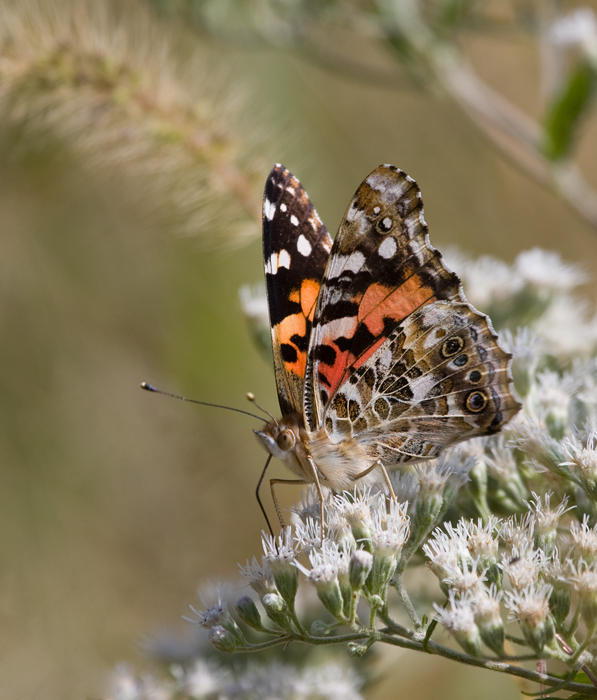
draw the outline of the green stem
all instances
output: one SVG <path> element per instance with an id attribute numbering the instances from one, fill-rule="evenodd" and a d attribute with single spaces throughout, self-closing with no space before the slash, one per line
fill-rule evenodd
<path id="1" fill-rule="evenodd" d="M 307 631 L 304 628 L 300 622 L 294 610 L 292 610 L 291 614 L 291 618 L 301 637 L 307 637 L 308 635 Z"/>
<path id="2" fill-rule="evenodd" d="M 390 618 L 388 614 L 387 609 L 382 610 L 378 611 L 378 615 L 381 620 L 386 624 L 388 631 L 399 636 L 411 639 L 414 637 L 414 633 L 410 630 L 396 623 Z"/>
<path id="3" fill-rule="evenodd" d="M 402 577 L 400 574 L 393 582 L 393 586 L 396 590 L 406 609 L 408 614 L 416 629 L 421 629 L 422 625 L 417 613 L 403 584 Z"/>
<path id="4" fill-rule="evenodd" d="M 426 652 L 432 655 L 436 655 L 469 665 L 515 676 L 551 687 L 560 685 L 562 681 L 558 678 L 521 668 L 500 660 L 477 658 L 448 648 L 428 640 L 425 650 L 422 643 L 406 639 L 393 637 L 378 631 L 377 636 L 379 641 L 403 648 Z M 581 693 L 588 696 L 597 696 L 597 688 L 586 684 L 576 683 L 569 683 L 565 689 L 574 692 Z"/>
<path id="5" fill-rule="evenodd" d="M 580 606 L 577 607 L 575 611 L 571 622 L 565 637 L 569 638 L 573 636 L 577 628 L 580 617 Z"/>

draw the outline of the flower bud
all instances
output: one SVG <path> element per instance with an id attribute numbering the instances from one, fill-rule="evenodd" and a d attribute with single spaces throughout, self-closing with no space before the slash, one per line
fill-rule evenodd
<path id="1" fill-rule="evenodd" d="M 364 585 L 372 569 L 373 563 L 373 556 L 365 550 L 360 549 L 353 552 L 349 565 L 349 578 L 350 586 L 353 592 L 359 592 Z"/>
<path id="2" fill-rule="evenodd" d="M 235 603 L 235 609 L 241 620 L 254 629 L 258 631 L 263 631 L 264 629 L 259 611 L 252 598 L 248 596 L 243 596 Z"/>
<path id="3" fill-rule="evenodd" d="M 481 635 L 478 627 L 475 622 L 473 610 L 469 601 L 462 599 L 457 601 L 452 590 L 449 597 L 450 603 L 449 607 L 443 608 L 434 603 L 436 614 L 436 619 L 448 630 L 465 652 L 473 656 L 477 656 L 481 655 L 482 647 Z"/>
<path id="4" fill-rule="evenodd" d="M 489 507 L 487 503 L 487 465 L 485 459 L 477 459 L 474 465 L 469 472 L 469 482 L 468 487 L 473 501 L 479 513 L 480 513 L 486 521 L 490 515 Z"/>
<path id="5" fill-rule="evenodd" d="M 512 616 L 518 620 L 522 632 L 527 642 L 537 654 L 542 654 L 544 649 L 552 646 L 555 638 L 555 630 L 549 607 L 549 599 L 553 590 L 550 585 L 544 584 L 537 587 L 530 586 L 520 591 L 507 592 L 505 600 Z"/>
<path id="6" fill-rule="evenodd" d="M 338 579 L 336 575 L 329 577 L 325 576 L 317 577 L 311 577 L 316 589 L 317 594 L 321 602 L 332 615 L 338 619 L 344 619 L 344 603 Z"/>
<path id="7" fill-rule="evenodd" d="M 277 561 L 279 562 L 269 561 L 270 565 L 277 590 L 287 604 L 290 610 L 294 610 L 294 603 L 298 588 L 298 570 L 292 563 Z"/>
<path id="8" fill-rule="evenodd" d="M 368 650 L 368 646 L 354 642 L 350 642 L 347 646 L 348 655 L 355 658 L 361 658 L 366 652 Z"/>
<path id="9" fill-rule="evenodd" d="M 372 609 L 377 610 L 384 608 L 384 600 L 378 595 L 373 595 L 369 596 L 368 600 L 369 604 Z"/>
<path id="10" fill-rule="evenodd" d="M 240 648 L 234 635 L 232 634 L 221 626 L 217 625 L 209 629 L 208 636 L 209 640 L 214 646 L 214 647 L 223 652 L 232 653 L 236 651 Z"/>
<path id="11" fill-rule="evenodd" d="M 428 533 L 433 526 L 441 513 L 443 505 L 443 495 L 439 492 L 434 492 L 424 491 L 419 493 L 416 503 L 415 510 L 412 520 L 412 536 L 414 540 L 418 541 L 419 537 L 419 533 Z"/>
<path id="12" fill-rule="evenodd" d="M 503 621 L 500 612 L 500 603 L 501 595 L 495 586 L 492 586 L 487 593 L 476 596 L 473 602 L 474 619 L 479 629 L 481 638 L 486 645 L 499 656 L 504 655 L 504 643 L 505 635 Z"/>
<path id="13" fill-rule="evenodd" d="M 387 595 L 387 587 L 393 576 L 397 566 L 398 558 L 395 554 L 383 550 L 376 551 L 373 557 L 372 569 L 367 584 L 368 589 L 372 596 L 378 596 L 384 602 Z"/>
<path id="14" fill-rule="evenodd" d="M 203 612 L 198 613 L 199 617 L 199 624 L 203 627 L 209 629 L 216 627 L 220 627 L 226 631 L 231 637 L 235 639 L 235 644 L 242 646 L 246 645 L 246 641 L 240 629 L 228 611 L 227 605 L 225 601 L 220 600 L 215 604 Z"/>
<path id="15" fill-rule="evenodd" d="M 571 601 L 571 591 L 570 586 L 566 584 L 562 585 L 555 584 L 549 601 L 552 614 L 558 627 L 564 624 L 570 611 Z"/>
<path id="16" fill-rule="evenodd" d="M 289 610 L 287 605 L 283 598 L 278 593 L 269 593 L 264 595 L 261 601 L 267 615 L 273 622 L 283 629 L 290 630 L 291 626 L 291 621 L 289 615 Z"/>
<path id="17" fill-rule="evenodd" d="M 276 586 L 277 590 L 287 604 L 290 610 L 294 610 L 294 603 L 298 586 L 298 571 L 294 564 L 296 557 L 296 552 L 293 540 L 291 527 L 284 528 L 278 538 L 263 534 L 262 541 L 264 552 L 264 560 L 268 564 Z"/>

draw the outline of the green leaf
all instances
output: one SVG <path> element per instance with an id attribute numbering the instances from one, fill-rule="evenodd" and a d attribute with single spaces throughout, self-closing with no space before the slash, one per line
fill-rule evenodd
<path id="1" fill-rule="evenodd" d="M 597 72 L 595 67 L 584 61 L 571 72 L 567 83 L 562 91 L 554 100 L 548 109 L 545 122 L 545 135 L 544 153 L 552 161 L 563 159 L 570 153 L 580 120 L 589 109 L 597 87 Z"/>

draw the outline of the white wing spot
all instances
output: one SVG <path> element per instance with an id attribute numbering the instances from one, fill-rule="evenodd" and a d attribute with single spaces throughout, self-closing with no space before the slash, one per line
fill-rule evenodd
<path id="1" fill-rule="evenodd" d="M 295 215 L 291 215 L 290 219 L 291 223 L 295 226 L 299 226 L 299 222 L 296 216 Z"/>
<path id="2" fill-rule="evenodd" d="M 291 258 L 290 254 L 286 250 L 282 250 L 278 255 L 278 268 L 283 267 L 290 269 Z"/>
<path id="3" fill-rule="evenodd" d="M 273 253 L 270 258 L 265 264 L 265 270 L 266 274 L 276 274 L 279 268 L 282 267 L 289 269 L 291 260 L 289 253 L 285 250 L 283 250 L 278 253 Z"/>
<path id="4" fill-rule="evenodd" d="M 397 244 L 395 238 L 391 236 L 385 238 L 381 245 L 379 246 L 378 253 L 382 258 L 388 259 L 392 258 L 396 252 L 397 248 Z"/>
<path id="5" fill-rule="evenodd" d="M 389 217 L 385 217 L 382 222 L 384 227 L 388 230 L 392 227 L 392 221 Z"/>
<path id="6" fill-rule="evenodd" d="M 263 208 L 264 214 L 267 220 L 271 221 L 272 220 L 276 210 L 276 205 L 265 198 Z"/>
<path id="7" fill-rule="evenodd" d="M 311 253 L 312 247 L 310 243 L 302 233 L 297 240 L 297 249 L 300 254 L 306 257 Z"/>
<path id="8" fill-rule="evenodd" d="M 280 205 L 280 209 L 282 212 L 286 212 L 287 210 L 287 205 L 285 203 L 281 203 Z"/>
<path id="9" fill-rule="evenodd" d="M 365 263 L 365 257 L 363 253 L 359 251 L 356 251 L 349 255 L 337 255 L 333 265 L 332 270 L 339 273 L 346 271 L 350 271 L 356 274 L 359 272 Z"/>
<path id="10" fill-rule="evenodd" d="M 287 186 L 286 189 L 286 191 L 292 195 L 296 194 L 295 193 L 295 189 L 293 187 L 289 186 Z"/>
<path id="11" fill-rule="evenodd" d="M 377 206 L 373 209 L 374 214 L 376 215 L 380 213 L 380 208 L 381 207 Z"/>

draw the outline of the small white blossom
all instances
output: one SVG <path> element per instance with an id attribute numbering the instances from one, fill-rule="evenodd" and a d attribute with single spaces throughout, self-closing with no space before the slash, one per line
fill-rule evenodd
<path id="1" fill-rule="evenodd" d="M 392 500 L 390 503 L 390 510 L 387 514 L 384 503 L 379 504 L 372 514 L 372 535 L 371 539 L 374 551 L 397 555 L 401 552 L 403 546 L 408 538 L 410 529 L 410 520 L 406 513 L 407 503 L 400 504 Z"/>
<path id="2" fill-rule="evenodd" d="M 228 620 L 230 616 L 228 610 L 226 601 L 218 594 L 218 602 L 208 607 L 206 599 L 200 591 L 198 594 L 203 604 L 207 608 L 203 611 L 198 611 L 193 606 L 189 606 L 193 613 L 197 615 L 199 625 L 208 629 L 218 625 L 223 625 L 223 622 Z"/>
<path id="3" fill-rule="evenodd" d="M 126 665 L 119 665 L 116 669 L 109 683 L 108 696 L 113 700 L 171 700 L 177 690 L 172 683 L 164 680 L 159 680 L 148 675 L 141 677 L 137 675 Z"/>
<path id="4" fill-rule="evenodd" d="M 470 568 L 462 560 L 457 564 L 450 562 L 445 567 L 445 576 L 442 582 L 450 589 L 454 591 L 461 597 L 467 594 L 472 598 L 483 589 L 483 585 L 486 580 L 486 569 L 479 571 L 479 560 L 474 558 L 470 564 Z"/>
<path id="5" fill-rule="evenodd" d="M 369 488 L 361 492 L 349 493 L 334 496 L 334 504 L 338 511 L 348 522 L 351 525 L 356 522 L 371 527 L 371 508 L 376 506 L 379 500 L 379 494 L 373 494 Z"/>
<path id="6" fill-rule="evenodd" d="M 548 584 L 542 584 L 538 585 L 536 583 L 521 590 L 511 591 L 506 591 L 504 599 L 505 604 L 509 611 L 509 617 L 524 623 L 530 627 L 536 628 L 545 622 L 550 612 L 549 603 L 549 599 L 552 592 L 552 586 Z"/>
<path id="7" fill-rule="evenodd" d="M 549 353 L 559 357 L 567 357 L 585 355 L 593 352 L 597 346 L 597 316 L 593 312 L 591 306 L 585 301 L 567 294 L 558 294 L 551 302 L 548 308 L 534 324 L 534 330 L 542 338 Z"/>
<path id="8" fill-rule="evenodd" d="M 212 661 L 207 661 L 203 659 L 197 659 L 193 664 L 184 674 L 180 674 L 180 689 L 189 695 L 193 698 L 205 698 L 216 696 L 224 687 L 230 683 L 231 677 L 227 669 L 222 668 Z"/>
<path id="9" fill-rule="evenodd" d="M 262 544 L 264 552 L 263 562 L 267 562 L 272 571 L 279 565 L 285 565 L 292 564 L 296 557 L 297 552 L 293 541 L 292 528 L 289 526 L 282 530 L 278 538 L 262 531 Z"/>
<path id="10" fill-rule="evenodd" d="M 420 489 L 419 481 L 416 475 L 412 473 L 399 470 L 393 470 L 388 474 L 396 497 L 398 502 L 407 502 L 411 504 L 415 501 Z"/>
<path id="11" fill-rule="evenodd" d="M 451 632 L 457 631 L 461 631 L 465 632 L 470 630 L 475 626 L 473 608 L 470 599 L 466 598 L 461 599 L 457 599 L 455 594 L 452 591 L 449 596 L 450 606 L 445 608 L 440 606 L 436 603 L 432 603 L 436 612 L 434 617 L 447 629 Z"/>
<path id="12" fill-rule="evenodd" d="M 563 452 L 569 461 L 562 462 L 559 466 L 568 466 L 580 469 L 580 471 L 593 478 L 597 477 L 597 430 L 591 430 L 588 435 L 584 447 L 579 441 L 577 437 L 565 438 L 562 444 Z"/>
<path id="13" fill-rule="evenodd" d="M 520 517 L 512 516 L 503 523 L 500 529 L 500 538 L 509 549 L 523 551 L 532 545 L 534 538 L 535 517 L 533 513 L 528 512 Z"/>
<path id="14" fill-rule="evenodd" d="M 318 521 L 320 517 L 320 502 L 318 492 L 314 486 L 310 485 L 303 493 L 301 497 L 301 501 L 300 505 L 294 506 L 291 509 L 295 523 L 297 518 L 305 522 L 310 518 Z M 333 493 L 328 489 L 322 486 L 324 494 L 324 507 L 326 511 L 331 507 L 333 500 Z"/>
<path id="15" fill-rule="evenodd" d="M 525 462 L 529 467 L 533 467 L 539 472 L 547 470 L 559 473 L 559 467 L 562 461 L 562 452 L 559 442 L 554 438 L 550 436 L 541 421 L 537 416 L 529 414 L 529 406 L 525 406 L 525 411 L 520 413 L 520 418 L 511 425 L 512 444 L 520 449 L 526 458 Z"/>
<path id="16" fill-rule="evenodd" d="M 587 276 L 578 265 L 570 264 L 563 261 L 558 253 L 537 248 L 522 252 L 517 256 L 514 266 L 515 270 L 526 283 L 537 288 L 561 292 L 569 290 L 587 281 Z"/>
<path id="17" fill-rule="evenodd" d="M 295 525 L 295 540 L 298 548 L 302 551 L 304 550 L 307 554 L 314 549 L 321 545 L 321 526 L 320 521 L 308 516 L 304 521 L 298 520 Z M 329 522 L 328 527 L 329 530 Z"/>
<path id="18" fill-rule="evenodd" d="M 540 416 L 550 435 L 557 438 L 563 437 L 568 427 L 570 420 L 570 410 L 572 397 L 578 389 L 580 384 L 578 377 L 571 373 L 565 373 L 561 375 L 552 371 L 545 371 L 536 375 L 536 380 L 531 387 L 527 397 L 527 406 L 535 415 Z"/>
<path id="19" fill-rule="evenodd" d="M 473 655 L 478 655 L 481 650 L 481 640 L 479 630 L 475 622 L 474 611 L 470 600 L 466 597 L 457 600 L 453 591 L 449 592 L 449 607 L 443 608 L 435 603 L 433 604 L 436 612 L 435 617 L 458 642 L 467 652 Z"/>
<path id="20" fill-rule="evenodd" d="M 582 558 L 589 565 L 594 563 L 597 559 L 597 524 L 593 528 L 589 527 L 589 517 L 586 513 L 583 518 L 582 525 L 575 521 L 570 523 L 570 535 L 574 544 L 574 556 Z"/>
<path id="21" fill-rule="evenodd" d="M 529 502 L 525 501 L 530 513 L 534 514 L 535 528 L 535 534 L 544 535 L 551 533 L 555 533 L 562 515 L 574 509 L 575 506 L 568 507 L 568 495 L 564 496 L 561 502 L 555 509 L 550 507 L 550 503 L 553 493 L 549 491 L 543 496 L 543 503 L 541 497 L 532 491 L 532 500 Z"/>
<path id="22" fill-rule="evenodd" d="M 265 327 L 269 329 L 269 312 L 267 299 L 263 285 L 243 285 L 239 290 L 239 297 L 243 313 L 250 321 L 255 323 L 261 327 Z"/>
<path id="23" fill-rule="evenodd" d="M 462 562 L 469 563 L 471 559 L 467 546 L 466 535 L 460 531 L 452 527 L 449 522 L 444 525 L 449 532 L 445 533 L 438 528 L 434 531 L 433 536 L 423 546 L 423 550 L 429 559 L 428 566 L 441 582 L 449 575 L 448 572 L 452 566 L 461 566 Z"/>
<path id="24" fill-rule="evenodd" d="M 468 550 L 473 558 L 481 559 L 486 561 L 497 558 L 499 544 L 498 533 L 500 521 L 497 517 L 492 515 L 485 524 L 480 518 L 477 522 L 461 520 L 459 523 L 466 533 L 466 541 Z"/>
<path id="25" fill-rule="evenodd" d="M 474 259 L 469 258 L 455 251 L 450 251 L 447 256 L 449 261 L 454 260 L 467 292 L 467 297 L 473 305 L 486 309 L 490 304 L 508 299 L 516 294 L 522 286 L 522 280 L 513 268 L 501 260 L 490 256 L 484 256 Z"/>
<path id="26" fill-rule="evenodd" d="M 521 550 L 514 548 L 511 554 L 502 553 L 502 561 L 499 566 L 507 576 L 512 587 L 518 591 L 529 588 L 539 580 L 539 576 L 545 564 L 545 558 L 542 550 L 533 550 L 530 546 Z"/>
<path id="27" fill-rule="evenodd" d="M 581 558 L 575 562 L 569 558 L 565 562 L 571 571 L 569 579 L 572 583 L 573 590 L 582 598 L 589 596 L 593 597 L 597 596 L 597 562 L 590 563 Z"/>
<path id="28" fill-rule="evenodd" d="M 415 465 L 414 468 L 418 478 L 420 490 L 419 493 L 421 497 L 425 494 L 436 493 L 442 493 L 447 482 L 450 477 L 461 468 L 464 461 L 454 449 L 450 451 L 442 453 L 438 459 L 430 460 Z M 472 466 L 472 462 L 467 471 L 467 476 Z"/>
<path id="29" fill-rule="evenodd" d="M 247 581 L 253 590 L 261 597 L 267 593 L 273 592 L 276 590 L 273 578 L 272 572 L 267 562 L 263 561 L 263 566 L 258 563 L 257 559 L 254 556 L 251 563 L 248 562 L 244 567 L 239 565 L 240 573 Z"/>
<path id="30" fill-rule="evenodd" d="M 576 9 L 567 14 L 556 19 L 551 28 L 548 35 L 552 42 L 561 46 L 579 46 L 590 58 L 595 59 L 597 56 L 597 22 L 593 10 L 589 8 L 585 7 Z"/>
<path id="31" fill-rule="evenodd" d="M 500 481 L 506 480 L 519 471 L 514 457 L 513 450 L 505 445 L 504 437 L 501 435 L 489 445 L 489 452 L 485 457 L 489 475 Z"/>
<path id="32" fill-rule="evenodd" d="M 316 583 L 326 583 L 332 581 L 337 578 L 340 572 L 344 572 L 348 570 L 348 559 L 345 553 L 341 552 L 335 543 L 325 538 L 322 549 L 316 550 L 312 550 L 308 555 L 311 566 L 310 570 L 297 561 L 293 564 L 310 580 Z"/>
<path id="33" fill-rule="evenodd" d="M 483 626 L 496 623 L 501 622 L 500 603 L 503 597 L 503 591 L 499 590 L 495 584 L 491 584 L 490 588 L 484 587 L 478 589 L 477 595 L 471 596 L 471 603 L 477 624 Z"/>

